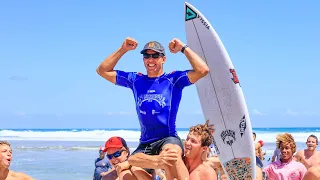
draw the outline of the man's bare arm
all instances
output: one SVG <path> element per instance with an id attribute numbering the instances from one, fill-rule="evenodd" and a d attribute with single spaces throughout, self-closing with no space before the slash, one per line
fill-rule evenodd
<path id="1" fill-rule="evenodd" d="M 101 179 L 102 180 L 114 180 L 118 177 L 117 172 L 115 169 L 112 169 L 111 171 L 110 169 L 110 173 L 108 170 L 108 174 L 104 175 Z"/>
<path id="2" fill-rule="evenodd" d="M 118 49 L 104 60 L 99 66 L 96 71 L 102 77 L 114 84 L 116 83 L 116 73 L 114 70 L 114 68 L 120 59 L 124 54 L 130 50 L 134 50 L 137 47 L 138 43 L 134 39 L 130 38 L 126 38 L 121 47 Z"/>
<path id="3" fill-rule="evenodd" d="M 293 160 L 298 161 L 296 162 L 301 162 L 302 160 L 302 155 L 303 151 L 299 151 L 293 156 Z"/>
<path id="4" fill-rule="evenodd" d="M 160 155 L 147 155 L 143 153 L 137 153 L 129 157 L 128 161 L 130 165 L 143 168 L 158 169 L 165 169 L 169 166 L 170 166 L 174 165 L 169 162 L 176 162 L 178 158 L 179 155 L 177 151 L 173 149 L 168 149 L 166 148 L 161 151 Z"/>
<path id="5" fill-rule="evenodd" d="M 158 169 L 160 169 L 161 164 L 160 155 L 152 155 L 154 156 L 143 154 L 145 153 L 137 153 L 129 157 L 128 161 L 130 165 L 143 168 Z"/>
<path id="6" fill-rule="evenodd" d="M 99 75 L 109 81 L 114 84 L 116 83 L 116 73 L 114 70 L 115 65 L 117 64 L 120 59 L 126 52 L 126 51 L 121 48 L 119 48 L 102 62 L 96 70 Z"/>
<path id="7" fill-rule="evenodd" d="M 188 77 L 190 82 L 193 83 L 197 82 L 200 79 L 205 76 L 209 73 L 209 68 L 206 63 L 202 60 L 202 58 L 195 53 L 191 48 L 186 48 L 184 51 L 185 56 L 186 56 L 190 63 L 193 69 L 193 70 L 188 72 Z"/>

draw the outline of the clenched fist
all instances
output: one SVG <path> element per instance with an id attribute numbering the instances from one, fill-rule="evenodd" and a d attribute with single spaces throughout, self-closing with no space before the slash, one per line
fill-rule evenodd
<path id="1" fill-rule="evenodd" d="M 175 38 L 171 41 L 170 41 L 169 45 L 169 49 L 171 53 L 176 53 L 182 50 L 182 49 L 185 44 L 183 42 L 176 38 Z"/>
<path id="2" fill-rule="evenodd" d="M 128 51 L 133 50 L 135 50 L 138 45 L 138 43 L 135 39 L 128 37 L 128 39 L 127 37 L 123 43 L 121 48 L 124 50 Z"/>

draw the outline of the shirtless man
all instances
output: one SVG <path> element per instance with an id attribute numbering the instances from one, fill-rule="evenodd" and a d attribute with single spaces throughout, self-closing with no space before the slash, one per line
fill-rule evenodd
<path id="1" fill-rule="evenodd" d="M 217 176 L 215 171 L 207 162 L 208 150 L 213 141 L 212 135 L 211 133 L 210 126 L 208 126 L 208 120 L 206 124 L 200 124 L 196 126 L 192 126 L 190 129 L 184 144 L 184 162 L 188 170 L 190 176 L 190 180 L 216 180 Z"/>
<path id="2" fill-rule="evenodd" d="M 298 151 L 296 155 L 295 154 L 295 159 L 299 162 L 303 163 L 307 169 L 315 165 L 320 165 L 320 152 L 316 150 L 318 143 L 318 138 L 314 135 L 310 135 L 307 139 L 306 146 L 307 144 L 307 149 Z"/>
<path id="3" fill-rule="evenodd" d="M 34 179 L 27 175 L 23 173 L 19 172 L 15 172 L 9 169 L 12 159 L 12 150 L 10 144 L 6 141 L 0 141 L 0 180 L 34 180 Z"/>
<path id="4" fill-rule="evenodd" d="M 311 166 L 313 167 L 309 168 L 304 177 L 303 180 L 320 180 L 320 165 L 314 165 L 316 166 Z"/>

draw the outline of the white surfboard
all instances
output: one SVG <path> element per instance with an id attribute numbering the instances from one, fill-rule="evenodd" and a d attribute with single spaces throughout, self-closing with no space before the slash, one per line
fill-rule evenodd
<path id="1" fill-rule="evenodd" d="M 240 83 L 233 65 L 226 50 L 219 37 L 207 19 L 194 7 L 188 3 L 185 3 L 185 20 L 187 43 L 191 49 L 197 53 L 208 64 L 210 71 L 208 75 L 197 82 L 196 86 L 205 120 L 209 119 L 210 123 L 214 124 L 215 129 L 214 138 L 214 145 L 217 155 L 218 155 L 224 170 L 228 175 L 230 180 L 244 180 L 255 179 L 255 164 L 256 162 L 254 150 L 254 144 L 251 124 L 247 107 Z"/>

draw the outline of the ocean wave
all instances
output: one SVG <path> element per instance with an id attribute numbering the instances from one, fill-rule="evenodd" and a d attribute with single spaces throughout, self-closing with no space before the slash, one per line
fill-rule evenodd
<path id="1" fill-rule="evenodd" d="M 0 139 L 5 140 L 34 140 L 57 141 L 105 141 L 112 136 L 120 136 L 124 138 L 128 142 L 138 142 L 140 137 L 140 132 L 136 130 L 77 130 L 73 130 L 65 131 L 54 131 L 48 130 L 50 131 L 42 130 L 44 131 L 35 130 L 37 131 L 29 130 L 0 130 Z M 276 140 L 276 136 L 280 133 L 285 133 L 278 130 L 278 132 L 274 131 L 269 132 L 265 131 L 257 131 L 257 140 L 262 140 L 266 143 L 274 143 Z M 315 130 L 307 132 L 304 131 L 300 132 L 293 132 L 291 133 L 295 139 L 296 143 L 306 142 L 307 137 L 311 134 L 313 134 L 320 137 L 320 132 Z M 186 137 L 189 131 L 178 131 L 178 135 L 182 138 Z"/>
<path id="2" fill-rule="evenodd" d="M 96 151 L 101 147 L 97 146 L 74 146 L 70 147 L 64 146 L 55 146 L 51 145 L 53 146 L 18 146 L 13 149 L 16 151 L 52 151 L 50 150 L 55 151 Z M 129 147 L 130 151 L 133 152 L 136 148 L 137 147 Z"/>
<path id="3" fill-rule="evenodd" d="M 57 141 L 105 141 L 109 138 L 113 136 L 118 136 L 123 137 L 126 141 L 131 142 L 138 142 L 140 137 L 140 132 L 132 130 L 88 130 L 78 131 L 74 130 L 66 131 L 41 131 L 23 130 L 25 131 L 17 130 L 0 130 L 0 139 L 9 140 L 34 140 Z M 178 133 L 181 138 L 186 137 L 188 131 L 182 131 Z"/>

